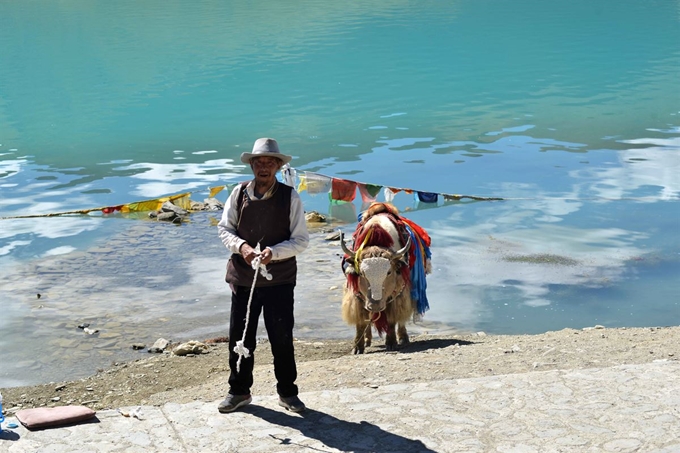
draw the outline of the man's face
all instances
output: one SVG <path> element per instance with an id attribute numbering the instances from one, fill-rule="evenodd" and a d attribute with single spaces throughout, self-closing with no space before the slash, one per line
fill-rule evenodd
<path id="1" fill-rule="evenodd" d="M 267 156 L 265 157 L 256 157 L 251 160 L 251 167 L 257 183 L 267 185 L 271 185 L 276 179 L 276 174 L 281 165 L 281 161 L 276 158 Z"/>

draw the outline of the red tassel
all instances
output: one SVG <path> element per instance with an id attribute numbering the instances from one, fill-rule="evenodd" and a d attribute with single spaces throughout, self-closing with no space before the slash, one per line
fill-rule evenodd
<path id="1" fill-rule="evenodd" d="M 350 291 L 354 294 L 358 294 L 359 292 L 359 274 L 352 273 L 347 275 L 347 286 Z"/>
<path id="2" fill-rule="evenodd" d="M 382 337 L 383 334 L 387 332 L 388 328 L 387 317 L 382 313 L 374 313 L 371 315 L 371 319 L 379 335 Z M 378 316 L 374 319 L 373 318 L 374 316 Z"/>

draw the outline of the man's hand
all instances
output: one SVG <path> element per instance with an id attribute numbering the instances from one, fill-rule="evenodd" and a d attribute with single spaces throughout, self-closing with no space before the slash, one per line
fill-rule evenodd
<path id="1" fill-rule="evenodd" d="M 261 254 L 261 264 L 267 265 L 272 259 L 273 255 L 271 249 L 267 247 Z"/>
<path id="2" fill-rule="evenodd" d="M 258 256 L 258 253 L 249 245 L 247 243 L 243 243 L 239 250 L 241 255 L 242 255 L 248 265 L 251 265 L 252 261 Z M 265 248 L 265 250 L 259 254 L 261 258 L 261 264 L 267 265 L 272 259 L 272 252 L 270 248 Z"/>
<path id="3" fill-rule="evenodd" d="M 239 250 L 240 254 L 241 254 L 248 265 L 251 265 L 252 261 L 258 256 L 258 254 L 249 244 L 244 242 L 241 246 Z"/>

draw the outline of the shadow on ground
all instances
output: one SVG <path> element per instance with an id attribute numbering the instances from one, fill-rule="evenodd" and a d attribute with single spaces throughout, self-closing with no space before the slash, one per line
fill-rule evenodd
<path id="1" fill-rule="evenodd" d="M 351 451 L 359 453 L 401 451 L 435 453 L 419 440 L 413 440 L 385 430 L 367 421 L 363 420 L 357 423 L 343 420 L 322 412 L 310 409 L 298 414 L 276 411 L 258 406 L 250 405 L 246 410 L 269 423 L 298 430 L 305 437 L 319 441 L 327 447 L 343 451 Z M 272 438 L 280 442 L 281 447 L 293 445 L 314 451 L 316 449 L 311 445 L 295 442 L 290 438 L 279 435 L 269 434 Z"/>
<path id="2" fill-rule="evenodd" d="M 385 350 L 385 345 L 381 343 L 382 339 L 378 338 L 377 340 L 379 344 L 375 344 L 376 340 L 374 337 L 374 343 L 370 350 L 367 349 L 365 353 L 370 354 L 400 353 L 404 354 L 421 352 L 434 349 L 441 349 L 456 345 L 463 346 L 473 345 L 475 342 L 465 340 L 453 339 L 435 339 L 415 340 L 405 346 L 399 347 L 398 351 L 393 351 L 389 352 Z"/>

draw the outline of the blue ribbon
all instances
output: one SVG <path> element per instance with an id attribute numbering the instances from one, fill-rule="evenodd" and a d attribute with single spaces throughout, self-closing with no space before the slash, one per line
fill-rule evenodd
<path id="1" fill-rule="evenodd" d="M 416 247 L 415 256 L 415 262 L 411 268 L 410 272 L 411 284 L 411 298 L 417 302 L 417 312 L 421 315 L 430 309 L 426 293 L 427 286 L 425 270 L 425 259 L 431 258 L 431 253 L 429 247 L 423 243 L 418 235 L 406 224 L 406 228 L 411 237 L 412 247 Z"/>

